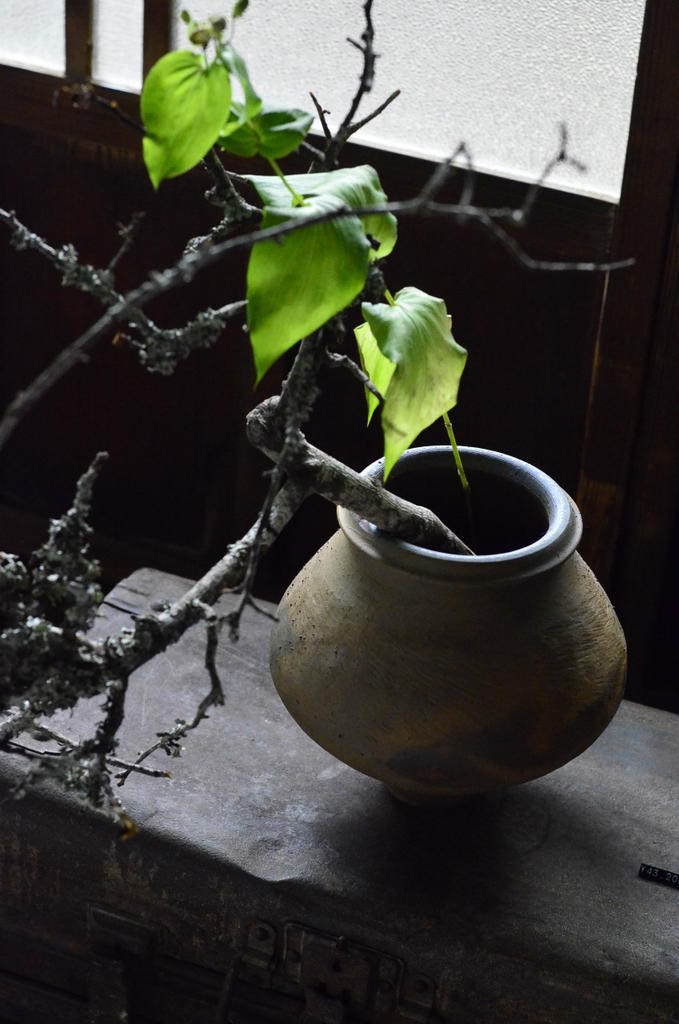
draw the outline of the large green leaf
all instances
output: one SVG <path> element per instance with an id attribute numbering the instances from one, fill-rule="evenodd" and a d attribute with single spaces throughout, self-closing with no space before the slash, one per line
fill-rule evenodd
<path id="1" fill-rule="evenodd" d="M 332 196 L 354 210 L 384 204 L 387 198 L 381 187 L 377 173 L 369 164 L 350 168 L 344 168 L 333 171 L 289 176 L 285 178 L 296 193 L 306 198 L 325 196 Z M 379 242 L 379 247 L 371 252 L 371 259 L 383 258 L 391 252 L 395 245 L 397 230 L 396 221 L 392 214 L 367 215 L 361 218 L 364 231 Z M 289 202 L 289 193 L 278 177 L 250 175 L 249 179 L 256 189 L 265 205 L 280 206 Z"/>
<path id="2" fill-rule="evenodd" d="M 364 303 L 361 309 L 368 323 L 356 331 L 359 344 L 365 346 L 365 327 L 369 329 L 382 356 L 395 365 L 393 375 L 388 382 L 381 416 L 385 443 L 385 480 L 399 457 L 423 430 L 456 404 L 460 380 L 468 354 L 452 337 L 449 320 L 444 301 L 409 286 L 395 295 L 395 305 Z"/>
<path id="3" fill-rule="evenodd" d="M 362 289 L 369 265 L 369 246 L 358 219 L 351 216 L 301 228 L 276 241 L 258 242 L 252 249 L 247 270 L 247 301 L 248 325 L 258 381 L 275 361 L 298 341 L 318 328 L 352 301 Z M 341 209 L 343 204 L 332 196 L 321 196 L 311 200 L 302 207 L 265 207 L 262 228 L 294 220 L 301 223 L 310 216 Z"/>
<path id="4" fill-rule="evenodd" d="M 238 156 L 249 157 L 259 154 L 275 160 L 285 156 L 297 149 L 309 130 L 313 117 L 305 111 L 298 109 L 273 108 L 267 105 L 263 106 L 258 114 L 250 120 L 246 119 L 243 105 L 234 102 L 229 120 L 222 130 L 218 139 L 220 147 Z M 285 201 L 289 193 L 280 198 Z"/>
<path id="5" fill-rule="evenodd" d="M 223 64 L 216 62 L 206 68 L 202 57 L 190 51 L 175 51 L 164 56 L 151 68 L 145 80 L 141 96 L 141 115 L 146 133 L 143 142 L 144 159 L 153 187 L 157 188 L 162 180 L 182 174 L 197 164 L 214 144 L 229 112 L 231 99 L 229 73 Z"/>
<path id="6" fill-rule="evenodd" d="M 357 341 L 362 368 L 384 399 L 396 366 L 386 356 L 382 355 L 368 323 L 363 323 L 355 329 L 355 336 Z M 365 391 L 368 409 L 367 423 L 370 424 L 373 415 L 379 404 L 377 397 L 366 388 Z"/>

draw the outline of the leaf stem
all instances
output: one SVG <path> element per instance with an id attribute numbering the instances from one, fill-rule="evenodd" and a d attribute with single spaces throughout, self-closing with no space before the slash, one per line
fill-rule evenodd
<path id="1" fill-rule="evenodd" d="M 443 412 L 442 417 L 450 442 L 459 478 L 463 492 L 470 535 L 470 540 L 475 552 L 477 549 L 477 541 L 470 485 L 466 476 L 450 419 L 446 411 Z"/>
<path id="2" fill-rule="evenodd" d="M 390 306 L 395 306 L 396 303 L 390 291 L 385 288 L 384 295 L 387 301 Z"/>
<path id="3" fill-rule="evenodd" d="M 457 470 L 462 487 L 465 492 L 470 492 L 471 489 L 467 478 L 464 469 L 459 451 L 454 434 L 451 422 L 447 412 L 444 411 L 442 415 L 443 422 L 449 438 Z"/>
<path id="4" fill-rule="evenodd" d="M 285 187 L 291 195 L 293 200 L 293 206 L 297 207 L 304 206 L 305 202 L 304 198 L 297 193 L 291 186 L 274 158 L 270 157 L 267 157 L 268 162 L 275 173 L 280 179 Z"/>

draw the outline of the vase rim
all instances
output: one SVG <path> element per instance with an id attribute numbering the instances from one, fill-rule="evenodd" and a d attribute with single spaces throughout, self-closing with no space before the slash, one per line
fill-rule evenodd
<path id="1" fill-rule="evenodd" d="M 340 527 L 349 541 L 369 556 L 380 559 L 403 570 L 433 577 L 465 580 L 469 582 L 503 582 L 538 575 L 562 563 L 575 551 L 582 535 L 582 520 L 577 506 L 560 485 L 540 469 L 518 458 L 488 449 L 459 446 L 467 471 L 481 470 L 524 489 L 535 498 L 546 515 L 547 527 L 541 536 L 528 545 L 504 552 L 472 556 L 434 551 L 412 543 L 389 536 L 348 510 L 338 507 L 337 514 Z M 451 459 L 450 445 L 436 445 L 409 449 L 399 459 L 391 473 L 394 478 L 406 471 L 424 471 L 435 468 Z M 384 460 L 380 458 L 365 468 L 361 475 L 378 480 L 382 478 Z"/>

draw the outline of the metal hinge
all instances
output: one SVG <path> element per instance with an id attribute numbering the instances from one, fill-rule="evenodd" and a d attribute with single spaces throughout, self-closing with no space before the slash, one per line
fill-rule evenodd
<path id="1" fill-rule="evenodd" d="M 280 941 L 273 924 L 257 920 L 250 926 L 239 973 L 241 979 L 264 988 L 270 988 L 289 995 L 294 993 L 305 1000 L 298 1024 L 340 1024 L 352 1020 L 364 1020 L 378 1024 L 426 1024 L 431 1021 L 435 998 L 435 985 L 426 976 L 408 971 L 401 959 L 343 937 L 335 936 L 292 922 L 285 924 Z"/>

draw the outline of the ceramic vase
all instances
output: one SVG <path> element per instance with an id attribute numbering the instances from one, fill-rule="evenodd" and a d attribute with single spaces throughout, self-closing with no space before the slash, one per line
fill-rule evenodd
<path id="1" fill-rule="evenodd" d="M 585 750 L 608 725 L 622 697 L 626 663 L 625 637 L 608 598 L 576 550 L 581 533 L 580 513 L 563 489 L 540 470 L 515 458 L 482 449 L 460 449 L 472 492 L 472 521 L 464 526 L 465 510 L 449 447 L 410 449 L 401 459 L 389 478 L 389 488 L 434 510 L 476 548 L 474 557 L 442 553 L 393 539 L 341 508 L 338 512 L 340 529 L 314 556 L 285 592 L 271 639 L 271 672 L 276 687 L 290 714 L 317 743 L 350 766 L 385 783 L 396 797 L 411 803 L 447 804 L 468 796 L 528 781 L 554 770 Z M 381 460 L 363 471 L 376 480 L 382 475 Z"/>

